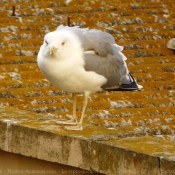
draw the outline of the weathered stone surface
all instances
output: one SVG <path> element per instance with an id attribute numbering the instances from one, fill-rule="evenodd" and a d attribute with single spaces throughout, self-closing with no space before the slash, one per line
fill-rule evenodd
<path id="1" fill-rule="evenodd" d="M 173 156 L 169 159 L 171 160 L 164 159 L 163 157 L 160 157 L 159 162 L 160 160 L 160 171 L 161 175 L 168 175 L 166 174 L 171 175 L 175 174 L 175 170 L 174 166 L 175 168 L 174 155 L 172 155 Z M 171 156 L 171 153 L 170 155 Z"/>
<path id="2" fill-rule="evenodd" d="M 171 49 L 175 50 L 175 38 L 172 38 L 172 40 L 171 38 L 167 44 L 167 46 L 170 50 Z"/>
<path id="3" fill-rule="evenodd" d="M 42 115 L 38 114 L 33 115 L 31 113 L 14 108 L 3 108 L 0 109 L 1 114 L 0 121 L 0 149 L 6 151 L 53 162 L 57 162 L 63 164 L 103 173 L 106 174 L 113 174 L 126 175 L 131 173 L 136 175 L 143 174 L 154 174 L 158 175 L 168 167 L 169 171 L 174 171 L 174 166 L 175 156 L 174 150 L 175 148 L 175 143 L 163 139 L 159 137 L 152 137 L 141 133 L 136 136 L 134 133 L 128 133 L 128 135 L 120 129 L 109 129 L 91 125 L 86 119 L 85 125 L 85 129 L 80 132 L 65 131 L 63 126 L 60 126 L 55 123 L 55 119 L 51 117 L 49 122 L 43 122 Z M 169 161 L 172 164 L 168 164 Z"/>
<path id="4" fill-rule="evenodd" d="M 0 5 L 0 14 L 1 18 L 0 29 L 0 101 L 1 108 L 0 113 L 1 124 L 0 131 L 0 148 L 4 150 L 51 161 L 67 164 L 87 169 L 93 169 L 108 174 L 115 172 L 120 173 L 130 174 L 130 172 L 137 174 L 165 174 L 167 169 L 173 171 L 174 166 L 175 114 L 174 106 L 175 104 L 175 59 L 174 50 L 168 49 L 166 45 L 171 38 L 174 38 L 175 24 L 175 7 L 174 0 L 165 0 L 157 1 L 149 0 L 145 1 L 113 0 L 107 1 L 101 0 L 91 1 L 87 0 L 79 1 L 75 0 L 69 1 L 61 0 L 57 1 L 41 0 L 32 0 L 28 1 L 20 0 L 1 0 Z M 69 15 L 71 26 L 76 25 L 103 30 L 109 32 L 115 37 L 117 44 L 124 46 L 124 53 L 128 59 L 127 64 L 132 74 L 140 84 L 144 86 L 144 90 L 139 92 L 102 92 L 91 95 L 85 117 L 85 127 L 83 131 L 79 132 L 71 132 L 65 131 L 63 127 L 54 123 L 59 119 L 69 119 L 72 115 L 72 99 L 70 94 L 50 85 L 41 73 L 36 62 L 36 57 L 40 46 L 43 42 L 43 38 L 45 34 L 56 29 L 59 24 L 67 25 L 67 19 Z M 82 108 L 82 98 L 81 93 L 78 97 L 77 115 L 80 116 Z M 15 16 L 12 16 L 12 6 L 16 7 Z"/>

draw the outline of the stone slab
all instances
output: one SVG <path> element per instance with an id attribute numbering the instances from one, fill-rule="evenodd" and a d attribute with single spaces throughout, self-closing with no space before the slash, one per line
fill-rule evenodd
<path id="1" fill-rule="evenodd" d="M 175 143 L 163 139 L 158 137 L 153 137 L 149 135 L 140 134 L 136 135 L 131 133 L 124 133 L 120 130 L 94 126 L 87 120 L 85 120 L 85 129 L 80 132 L 66 131 L 63 126 L 58 125 L 51 115 L 50 118 L 46 118 L 42 115 L 29 112 L 10 107 L 2 107 L 0 110 L 1 115 L 0 118 L 0 149 L 5 151 L 39 159 L 59 163 L 106 174 L 116 174 L 123 175 L 131 173 L 135 175 L 146 174 L 153 174 L 158 175 L 162 172 L 175 172 Z"/>

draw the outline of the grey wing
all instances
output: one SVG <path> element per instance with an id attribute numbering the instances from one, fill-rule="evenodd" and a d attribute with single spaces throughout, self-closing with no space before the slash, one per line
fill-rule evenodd
<path id="1" fill-rule="evenodd" d="M 123 46 L 120 46 L 115 43 L 115 38 L 114 40 L 113 36 L 106 32 L 98 31 L 100 30 L 91 29 L 86 31 L 87 34 L 89 39 L 91 39 L 92 40 L 88 42 L 91 43 L 91 49 L 95 51 L 99 56 L 106 57 L 110 55 L 114 55 L 121 63 L 122 64 L 126 64 L 125 61 L 126 60 L 127 60 L 126 56 L 121 52 L 123 50 Z"/>
<path id="2" fill-rule="evenodd" d="M 97 53 L 101 56 L 107 56 L 109 54 L 113 55 L 117 52 L 121 52 L 123 49 L 123 47 L 116 44 L 115 41 L 114 37 L 110 34 L 106 32 L 105 32 L 98 30 L 93 29 L 86 31 L 89 36 L 88 38 L 93 38 L 93 43 L 94 43 L 93 45 L 94 49 L 96 52 Z"/>
<path id="3" fill-rule="evenodd" d="M 127 71 L 127 67 L 120 62 L 116 57 L 111 55 L 106 58 L 107 57 L 102 57 L 98 55 L 94 52 L 90 51 L 92 52 L 84 52 L 85 64 L 85 70 L 88 71 L 93 71 L 97 73 L 98 74 L 102 75 L 107 78 L 107 82 L 103 87 L 103 88 L 116 86 L 116 85 L 120 84 L 120 79 L 121 81 L 122 77 L 126 75 Z"/>

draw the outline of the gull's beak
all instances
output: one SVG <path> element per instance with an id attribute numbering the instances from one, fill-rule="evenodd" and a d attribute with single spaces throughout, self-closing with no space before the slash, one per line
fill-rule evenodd
<path id="1" fill-rule="evenodd" d="M 53 46 L 51 46 L 50 49 L 50 54 L 51 56 L 54 52 L 58 51 L 56 50 L 58 49 Z"/>

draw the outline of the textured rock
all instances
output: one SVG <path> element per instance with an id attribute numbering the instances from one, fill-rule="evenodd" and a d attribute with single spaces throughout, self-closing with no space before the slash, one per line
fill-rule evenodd
<path id="1" fill-rule="evenodd" d="M 175 50 L 175 38 L 172 38 L 172 40 L 171 38 L 167 44 L 167 46 L 170 50 L 171 49 Z"/>
<path id="2" fill-rule="evenodd" d="M 170 39 L 174 38 L 175 27 L 175 18 L 174 13 L 175 7 L 174 0 L 162 0 L 161 2 L 150 0 L 144 1 L 115 0 L 107 1 L 101 0 L 91 1 L 87 0 L 81 1 L 74 0 L 70 1 L 61 0 L 57 1 L 43 0 L 32 0 L 28 1 L 18 0 L 2 0 L 0 3 L 0 13 L 1 17 L 0 30 L 0 108 L 0 149 L 25 155 L 37 158 L 61 163 L 101 172 L 105 174 L 115 173 L 136 174 L 164 174 L 174 172 L 175 110 L 174 111 L 175 99 L 175 57 L 173 49 L 167 49 L 167 44 Z M 71 94 L 54 87 L 44 78 L 37 65 L 36 59 L 39 48 L 43 41 L 43 37 L 47 32 L 55 30 L 60 23 L 66 25 L 68 16 L 72 25 L 79 25 L 83 27 L 95 28 L 111 33 L 115 38 L 118 44 L 124 46 L 124 53 L 128 58 L 127 62 L 129 69 L 140 85 L 144 85 L 144 90 L 137 92 L 102 92 L 90 95 L 87 111 L 85 118 L 85 130 L 81 132 L 71 132 L 65 131 L 63 127 L 56 124 L 56 121 L 60 119 L 69 119 L 72 114 L 72 101 Z M 80 117 L 82 106 L 82 97 L 79 93 L 77 113 Z M 12 16 L 12 6 L 17 7 L 15 12 L 16 16 Z"/>
<path id="3" fill-rule="evenodd" d="M 42 115 L 34 114 L 14 108 L 10 107 L 0 109 L 1 114 L 0 121 L 0 147 L 2 150 L 49 161 L 82 168 L 88 170 L 92 170 L 107 174 L 111 174 L 113 173 L 121 175 L 130 174 L 160 174 L 160 171 L 174 171 L 174 164 L 175 156 L 174 151 L 175 143 L 173 142 L 167 141 L 160 137 L 161 138 L 152 137 L 148 135 L 125 132 L 119 129 L 113 130 L 102 127 L 90 125 L 86 119 L 85 128 L 82 132 L 65 131 L 64 128 L 59 126 L 55 123 L 56 119 L 53 117 L 49 117 L 49 122 L 44 120 Z"/>

